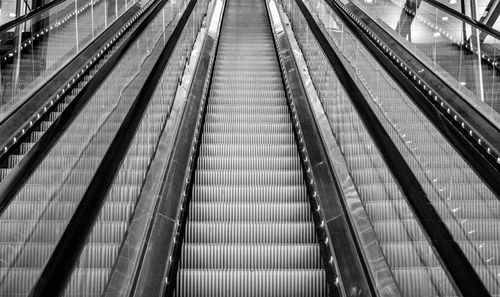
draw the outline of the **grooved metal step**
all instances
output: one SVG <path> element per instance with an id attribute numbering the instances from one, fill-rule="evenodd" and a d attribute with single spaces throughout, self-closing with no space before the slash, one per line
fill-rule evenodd
<path id="1" fill-rule="evenodd" d="M 205 244 L 185 244 L 183 256 L 180 265 L 186 269 L 202 269 L 209 266 L 213 269 L 256 269 L 260 270 L 275 269 L 291 270 L 302 269 L 322 269 L 319 246 L 315 244 L 293 245 L 277 245 L 273 244 L 267 245 L 255 245 L 229 244 L 225 245 Z"/>
<path id="2" fill-rule="evenodd" d="M 278 221 L 311 221 L 310 205 L 306 202 L 300 203 L 219 203 L 215 202 L 209 203 L 203 203 L 195 202 L 190 205 L 190 221 L 264 221 L 269 222 Z"/>
<path id="3" fill-rule="evenodd" d="M 178 272 L 178 281 L 177 286 L 178 290 L 182 292 L 182 296 L 197 296 L 214 297 L 218 296 L 265 297 L 291 297 L 314 296 L 327 296 L 325 274 L 323 269 L 311 270 L 213 270 L 199 270 L 183 269 Z"/>

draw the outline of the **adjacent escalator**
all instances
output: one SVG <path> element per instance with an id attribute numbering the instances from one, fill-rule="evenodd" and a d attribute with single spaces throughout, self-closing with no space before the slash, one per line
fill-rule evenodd
<path id="1" fill-rule="evenodd" d="M 125 119 L 163 50 L 186 7 L 186 2 L 168 2 L 155 8 L 146 22 L 137 30 L 136 39 L 132 39 L 112 73 L 106 76 L 85 105 L 40 163 L 32 175 L 23 177 L 26 181 L 0 216 L 0 296 L 27 296 L 37 281 L 46 266 L 79 205 L 114 138 Z M 108 192 L 107 202 L 100 213 L 99 219 L 89 238 L 87 247 L 83 249 L 82 255 L 66 292 L 65 296 L 100 296 L 104 290 L 123 238 L 140 192 L 142 180 L 155 149 L 158 135 L 167 118 L 177 80 L 183 69 L 185 61 L 184 56 L 188 53 L 201 24 L 203 15 L 206 11 L 207 1 L 198 1 L 199 4 L 180 46 L 173 58 L 184 63 L 174 63 L 169 69 L 173 76 L 164 78 L 169 90 L 162 93 L 150 108 L 150 112 L 144 117 L 135 141 L 131 146 L 128 156 L 122 164 L 124 169 L 116 173 L 115 183 Z M 178 26 L 184 28 L 184 22 Z"/>
<path id="2" fill-rule="evenodd" d="M 301 25 L 306 17 L 300 14 L 291 14 L 298 9 L 293 3 L 285 8 L 290 17 L 292 25 L 331 127 L 342 152 L 359 197 L 360 208 L 355 211 L 365 211 L 375 234 L 385 261 L 400 289 L 403 296 L 454 296 L 462 294 L 452 276 L 456 271 L 449 271 L 449 265 L 455 264 L 443 260 L 446 253 L 463 252 L 464 256 L 461 260 L 471 268 L 470 276 L 478 276 L 478 280 L 493 297 L 499 294 L 498 230 L 500 214 L 500 203 L 496 195 L 471 167 L 471 161 L 460 155 L 453 146 L 451 139 L 446 137 L 414 103 L 412 99 L 393 81 L 388 73 L 380 69 L 380 65 L 350 29 L 336 30 L 329 27 L 327 4 L 323 3 L 314 8 L 304 6 L 299 9 L 305 14 L 316 9 L 323 23 L 318 26 L 327 28 L 331 44 L 321 44 L 310 35 L 319 36 L 318 32 Z M 436 216 L 416 211 L 416 205 L 408 193 L 409 188 L 402 188 L 396 178 L 397 172 L 390 170 L 389 157 L 380 153 L 389 146 L 377 143 L 363 122 L 367 114 L 380 121 L 380 128 L 384 129 L 410 169 L 422 189 L 419 199 L 428 199 L 427 205 L 431 205 Z M 327 66 L 328 58 L 321 49 L 333 47 L 340 52 L 341 61 L 349 71 L 354 68 L 353 81 L 359 81 L 370 113 L 355 107 L 357 99 L 345 91 L 356 89 L 340 83 L 342 74 L 336 74 L 336 67 Z M 442 239 L 432 233 L 432 228 L 423 228 L 422 220 L 432 221 L 435 227 L 443 223 L 450 235 L 449 240 L 457 244 L 457 248 L 438 251 L 436 247 Z M 338 26 L 347 27 L 343 21 L 332 14 Z M 488 293 L 477 294 L 487 297 Z M 458 257 L 451 260 L 458 263 Z"/>

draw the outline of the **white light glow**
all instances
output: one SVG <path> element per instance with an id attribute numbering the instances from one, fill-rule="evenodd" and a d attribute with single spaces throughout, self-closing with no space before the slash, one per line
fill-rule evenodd
<path id="1" fill-rule="evenodd" d="M 278 34 L 284 31 L 281 21 L 281 20 L 276 4 L 274 0 L 271 0 L 269 3 L 269 7 L 271 15 L 273 26 L 275 28 L 275 32 Z"/>
<path id="2" fill-rule="evenodd" d="M 211 22 L 209 27 L 208 32 L 214 36 L 217 34 L 220 16 L 221 16 L 223 6 L 221 5 L 223 4 L 221 0 L 217 1 L 214 9 L 214 13 L 213 13 Z"/>

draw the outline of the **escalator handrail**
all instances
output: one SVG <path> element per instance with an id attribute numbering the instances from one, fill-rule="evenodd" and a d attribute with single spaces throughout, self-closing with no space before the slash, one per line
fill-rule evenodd
<path id="1" fill-rule="evenodd" d="M 364 125 L 402 192 L 431 246 L 437 255 L 453 285 L 464 297 L 475 296 L 490 296 L 490 294 L 467 258 L 430 201 L 422 186 L 373 110 L 362 92 L 346 68 L 304 4 L 301 0 L 295 0 L 307 21 L 320 46 L 329 60 L 330 64 L 338 74 L 338 78 L 349 95 L 349 99 L 357 111 Z M 346 12 L 332 4 L 334 10 L 356 36 L 362 31 L 351 21 Z"/>
<path id="2" fill-rule="evenodd" d="M 28 13 L 23 15 L 0 26 L 0 33 L 4 32 L 21 24 L 31 19 L 56 6 L 68 0 L 54 0 L 50 2 L 33 10 Z"/>
<path id="3" fill-rule="evenodd" d="M 29 297 L 56 296 L 62 295 L 78 262 L 79 257 L 85 246 L 109 191 L 132 142 L 153 95 L 178 41 L 197 0 L 191 0 L 171 35 L 138 94 L 134 100 L 103 158 L 75 211 L 43 270 L 30 293 Z M 160 0 L 151 6 L 151 10 L 144 20 L 133 33 L 134 38 L 130 38 L 124 46 L 128 49 L 134 45 L 136 40 L 155 18 L 169 0 Z"/>
<path id="4" fill-rule="evenodd" d="M 500 41 L 500 31 L 488 26 L 481 22 L 477 21 L 466 15 L 453 9 L 452 9 L 445 5 L 435 0 L 421 0 L 445 12 L 462 21 L 467 23 L 472 26 L 494 37 Z"/>

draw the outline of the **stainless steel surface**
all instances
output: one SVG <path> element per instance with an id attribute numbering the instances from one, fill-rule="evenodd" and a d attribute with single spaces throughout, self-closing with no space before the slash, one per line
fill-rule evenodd
<path id="1" fill-rule="evenodd" d="M 300 47 L 296 40 L 287 15 L 278 7 L 292 50 L 294 57 L 298 67 L 309 102 L 315 114 L 315 118 L 328 153 L 328 157 L 339 183 L 353 225 L 357 233 L 357 237 L 362 247 L 363 255 L 366 259 L 367 264 L 370 268 L 372 277 L 378 294 L 377 296 L 401 296 L 400 290 L 388 265 L 381 248 L 377 241 L 376 233 L 371 224 L 369 217 L 362 204 L 361 199 L 354 182 L 351 176 L 345 159 L 341 149 L 331 129 L 328 117 L 321 102 Z"/>

